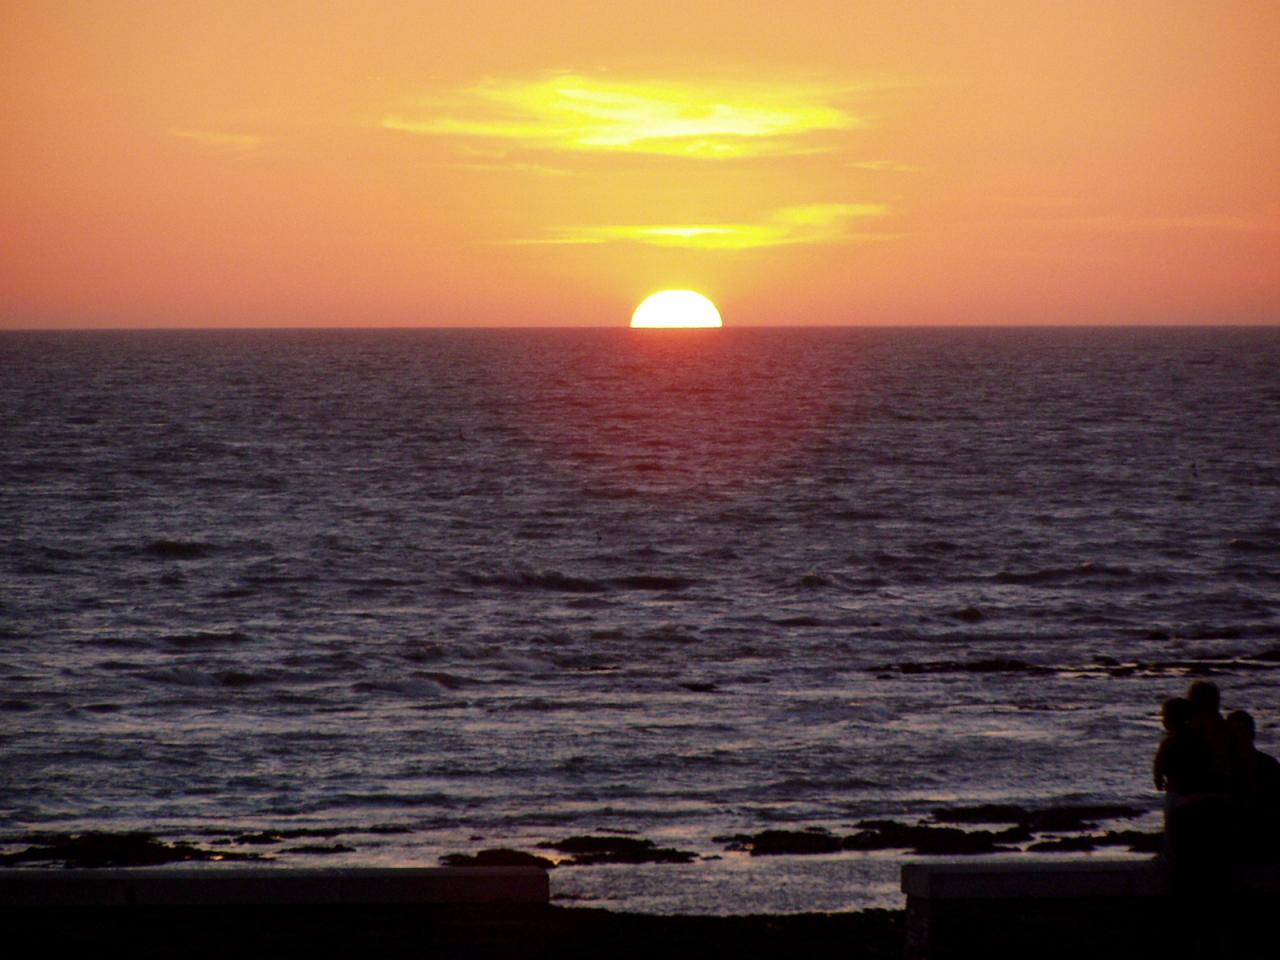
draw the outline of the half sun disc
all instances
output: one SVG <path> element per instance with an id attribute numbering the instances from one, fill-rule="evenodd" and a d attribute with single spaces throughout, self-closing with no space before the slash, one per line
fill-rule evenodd
<path id="1" fill-rule="evenodd" d="M 713 303 L 703 295 L 691 290 L 665 290 L 649 296 L 635 309 L 629 325 L 633 328 L 717 328 L 723 326 L 720 314 Z"/>

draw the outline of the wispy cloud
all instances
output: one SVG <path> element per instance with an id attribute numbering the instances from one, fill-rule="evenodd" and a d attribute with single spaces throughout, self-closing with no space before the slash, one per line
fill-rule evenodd
<path id="1" fill-rule="evenodd" d="M 469 89 L 421 104 L 414 111 L 389 115 L 381 122 L 384 128 L 425 135 L 498 141 L 518 148 L 583 152 L 624 152 L 712 159 L 813 152 L 812 134 L 853 128 L 864 122 L 835 104 L 840 90 L 809 85 L 763 84 L 714 85 L 662 82 L 621 82 L 565 73 L 530 82 L 486 81 Z"/>
<path id="2" fill-rule="evenodd" d="M 1092 216 L 1053 219 L 1047 222 L 1053 227 L 1111 233 L 1157 232 L 1193 230 L 1237 233 L 1252 232 L 1280 232 L 1280 217 L 1250 217 L 1234 215 L 1211 215 L 1166 217 Z"/>
<path id="3" fill-rule="evenodd" d="M 193 142 L 208 148 L 230 152 L 242 152 L 255 149 L 263 145 L 264 139 L 259 136 L 218 131 L 178 128 L 174 128 L 169 131 L 172 136 Z"/>
<path id="4" fill-rule="evenodd" d="M 879 172 L 920 172 L 922 168 L 915 165 L 904 164 L 889 160 L 865 160 L 852 162 L 847 165 L 851 168 Z"/>
<path id="5" fill-rule="evenodd" d="M 527 173 L 539 176 L 549 176 L 553 177 L 569 175 L 571 171 L 566 169 L 547 165 L 513 160 L 509 161 L 497 160 L 495 161 L 478 161 L 443 164 L 442 166 L 455 169 L 506 174 L 515 173 Z"/>
<path id="6" fill-rule="evenodd" d="M 551 228 L 545 238 L 521 242 L 539 244 L 599 244 L 615 242 L 630 242 L 656 246 L 716 250 L 732 250 L 805 244 L 827 244 L 882 238 L 887 235 L 852 231 L 851 227 L 856 221 L 883 217 L 890 211 L 883 204 L 816 204 L 783 208 L 755 222 L 578 226 Z"/>

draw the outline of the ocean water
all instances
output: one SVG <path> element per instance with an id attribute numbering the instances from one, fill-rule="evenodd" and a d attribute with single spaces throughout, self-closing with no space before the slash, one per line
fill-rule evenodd
<path id="1" fill-rule="evenodd" d="M 1280 329 L 1035 329 L 504 330 L 19 333 L 0 334 L 0 845 L 33 830 L 137 830 L 213 844 L 249 830 L 338 829 L 337 849 L 325 855 L 264 847 L 282 865 L 433 864 L 441 854 L 536 844 L 594 831 L 630 834 L 701 854 L 692 865 L 562 867 L 552 873 L 557 897 L 620 909 L 722 913 L 895 905 L 900 852 L 767 858 L 728 849 L 725 836 L 771 828 L 852 831 L 862 818 L 927 819 L 933 809 L 980 803 L 1124 803 L 1152 811 L 1139 826 L 1159 824 L 1149 770 L 1160 701 L 1200 674 L 1218 681 L 1227 707 L 1254 711 L 1265 751 L 1280 745 Z"/>

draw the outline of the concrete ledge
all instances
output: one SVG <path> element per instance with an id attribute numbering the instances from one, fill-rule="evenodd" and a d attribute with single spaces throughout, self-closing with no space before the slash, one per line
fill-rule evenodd
<path id="1" fill-rule="evenodd" d="M 531 960 L 544 956 L 551 913 L 547 872 L 538 868 L 301 869 L 219 866 L 187 868 L 121 869 L 0 869 L 0 910 L 6 943 L 27 944 L 26 955 L 127 956 L 132 960 L 224 960 L 228 957 L 311 960 L 332 955 L 368 958 L 418 956 L 505 958 Z"/>
<path id="2" fill-rule="evenodd" d="M 546 904 L 549 900 L 548 873 L 537 867 L 499 867 L 491 868 L 409 868 L 309 870 L 287 869 L 0 869 L 0 906 L 153 906 L 176 905 L 208 906 L 269 905 L 489 904 L 501 903 Z"/>
<path id="3" fill-rule="evenodd" d="M 960 861 L 916 862 L 903 865 L 902 888 L 907 895 L 907 956 L 913 960 L 946 960 L 950 958 L 1091 958 L 1177 957 L 1272 958 L 1278 955 L 1271 920 L 1280 904 L 1280 865 L 1222 868 L 1207 875 L 1174 875 L 1166 864 L 1153 860 L 1056 860 L 1044 858 L 995 861 L 977 858 Z"/>
<path id="4" fill-rule="evenodd" d="M 1000 862 L 968 860 L 930 863 L 907 863 L 902 867 L 901 888 L 908 896 L 933 900 L 948 899 L 970 899 L 1116 897 L 1159 897 L 1170 893 L 1169 873 L 1164 865 L 1153 860 L 1041 861 Z"/>
<path id="5" fill-rule="evenodd" d="M 973 858 L 957 861 L 904 863 L 901 874 L 901 888 L 909 897 L 935 901 L 947 900 L 1105 898 L 1163 898 L 1175 893 L 1169 865 L 1158 860 L 1083 860 L 1021 859 L 1015 862 Z M 1217 879 L 1237 893 L 1248 895 L 1280 895 L 1280 863 L 1240 867 Z"/>

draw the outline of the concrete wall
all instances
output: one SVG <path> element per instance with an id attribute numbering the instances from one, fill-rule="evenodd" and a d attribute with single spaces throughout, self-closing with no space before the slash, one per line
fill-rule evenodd
<path id="1" fill-rule="evenodd" d="M 546 871 L 534 868 L 402 869 L 384 870 L 192 869 L 0 870 L 0 955 L 19 957 L 44 956 L 158 958 L 283 958 L 427 956 L 464 957 L 537 957 L 545 946 L 549 891 Z"/>
<path id="2" fill-rule="evenodd" d="M 1197 957 L 1247 960 L 1280 957 L 1280 938 L 1275 924 L 1280 915 L 1280 867 L 1253 868 L 1200 877 L 1176 875 L 1156 861 L 964 861 L 910 863 L 903 868 L 903 889 L 907 896 L 907 955 L 910 960 L 950 960 L 954 958 L 1082 958 L 1086 960 Z"/>

